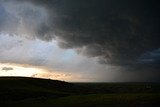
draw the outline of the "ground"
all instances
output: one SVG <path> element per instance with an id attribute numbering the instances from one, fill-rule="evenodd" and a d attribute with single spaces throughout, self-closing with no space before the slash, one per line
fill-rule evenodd
<path id="1" fill-rule="evenodd" d="M 159 107 L 160 105 L 160 83 L 66 83 L 68 82 L 54 80 L 44 79 L 21 77 L 1 77 L 0 80 L 0 104 L 4 107 L 11 107 L 9 106 L 16 107 L 107 107 L 105 106 L 112 107 Z"/>

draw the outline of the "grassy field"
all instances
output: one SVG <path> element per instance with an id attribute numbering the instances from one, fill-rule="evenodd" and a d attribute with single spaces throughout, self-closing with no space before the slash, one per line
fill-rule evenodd
<path id="1" fill-rule="evenodd" d="M 14 77 L 1 77 L 0 80 L 0 105 L 3 107 L 11 107 L 9 106 L 16 107 L 107 107 L 159 107 L 160 105 L 160 83 L 69 83 L 62 81 L 53 80 L 45 79 L 30 78 Z"/>

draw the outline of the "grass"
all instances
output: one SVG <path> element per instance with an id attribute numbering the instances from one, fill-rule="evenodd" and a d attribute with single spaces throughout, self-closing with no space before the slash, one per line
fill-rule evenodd
<path id="1" fill-rule="evenodd" d="M 59 98 L 55 100 L 53 100 L 49 101 L 53 103 L 53 105 L 55 104 L 60 105 L 64 104 L 68 106 L 72 105 L 73 106 L 80 107 L 78 106 L 82 107 L 84 106 L 91 107 L 108 106 L 132 106 L 132 107 L 136 105 L 141 105 L 145 106 L 152 105 L 156 102 L 156 104 L 159 103 L 158 99 L 160 99 L 160 96 L 157 96 L 157 94 L 94 94 L 92 95 L 93 94 L 89 95 L 73 96 L 72 96 L 61 98 Z"/>
<path id="2" fill-rule="evenodd" d="M 97 94 L 81 95 L 77 95 L 64 97 L 53 99 L 47 99 L 43 100 L 41 99 L 42 101 L 30 99 L 31 100 L 24 100 L 16 102 L 9 102 L 8 106 L 14 105 L 16 107 L 52 107 L 52 106 L 55 107 L 107 107 L 105 106 L 114 107 L 148 107 L 152 107 L 156 106 L 156 107 L 160 106 L 159 102 L 160 96 L 160 95 L 148 93 L 143 93 L 141 94 Z"/>
<path id="3" fill-rule="evenodd" d="M 0 88 L 0 105 L 4 107 L 11 107 L 9 106 L 16 107 L 107 107 L 105 106 L 112 107 L 156 107 L 160 106 L 159 101 L 160 103 L 160 84 L 158 83 L 69 83 L 62 81 L 44 79 L 26 78 L 21 78 L 17 77 L 13 78 L 9 77 L 1 77 L 0 80 L 1 87 Z"/>

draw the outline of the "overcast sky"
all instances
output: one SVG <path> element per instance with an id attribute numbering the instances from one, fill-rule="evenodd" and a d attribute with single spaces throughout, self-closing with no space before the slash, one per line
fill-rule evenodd
<path id="1" fill-rule="evenodd" d="M 141 81 L 160 81 L 160 41 L 160 23 L 159 6 L 156 0 L 0 0 L 0 56 L 1 72 L 15 71 L 14 65 L 20 66 L 27 65 L 31 67 L 47 69 L 50 72 L 54 72 L 71 77 L 69 81 L 85 81 L 104 82 Z"/>

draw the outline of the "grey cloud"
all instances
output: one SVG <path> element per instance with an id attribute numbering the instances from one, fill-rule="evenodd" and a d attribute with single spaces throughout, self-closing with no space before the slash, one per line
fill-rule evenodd
<path id="1" fill-rule="evenodd" d="M 140 57 L 137 61 L 137 63 L 142 64 L 149 64 L 157 66 L 159 66 L 160 62 L 160 48 L 149 52 L 147 52 Z"/>
<path id="2" fill-rule="evenodd" d="M 124 0 L 123 2 L 118 0 L 100 0 L 102 1 L 94 0 L 83 0 L 79 1 L 75 0 L 63 0 L 41 1 L 37 0 L 21 1 L 18 0 L 15 2 L 19 3 L 19 9 L 15 9 L 16 15 L 22 18 L 24 30 L 27 30 L 27 32 L 31 32 L 29 34 L 37 38 L 48 41 L 54 39 L 58 39 L 60 48 L 73 48 L 79 51 L 78 52 L 88 56 L 99 57 L 99 59 L 104 59 L 104 61 L 99 61 L 111 64 L 130 64 L 134 63 L 138 56 L 146 52 L 160 47 L 159 38 L 160 31 L 158 30 L 159 26 L 159 10 L 158 6 L 155 1 L 145 0 L 140 1 L 136 1 Z"/>
<path id="3" fill-rule="evenodd" d="M 9 29 L 11 31 L 15 31 L 16 30 L 14 26 L 17 26 L 18 20 L 15 16 L 13 16 L 6 11 L 2 4 L 0 4 L 0 11 L 1 15 L 0 20 L 0 32 L 3 32 Z"/>
<path id="4" fill-rule="evenodd" d="M 13 1 L 7 0 L 9 1 L 5 1 L 1 2 L 0 9 L 1 14 L 2 14 L 0 18 L 0 24 L 1 22 L 0 31 L 2 32 L 9 33 L 13 35 L 25 36 L 28 38 L 34 39 L 37 38 L 44 40 L 52 40 L 53 37 L 51 37 L 50 32 L 50 27 L 49 23 L 51 23 L 47 21 L 48 19 L 48 15 L 44 7 L 39 6 L 35 6 L 35 5 L 31 3 L 26 1 L 24 2 Z"/>
<path id="5" fill-rule="evenodd" d="M 160 33 L 158 29 L 159 27 L 159 7 L 156 3 L 156 1 L 145 0 L 139 1 L 135 0 L 135 1 L 126 0 L 122 1 L 114 0 L 100 0 L 102 1 L 94 0 L 83 0 L 79 1 L 75 0 L 58 0 L 60 1 L 55 0 L 44 2 L 46 1 L 40 1 L 32 0 L 31 2 L 37 5 L 44 6 L 48 11 L 50 15 L 51 28 L 50 29 L 56 36 L 56 37 L 59 42 L 59 46 L 63 48 L 74 48 L 78 50 L 78 52 L 88 56 L 97 57 L 100 59 L 108 60 L 106 61 L 100 61 L 110 64 L 130 64 L 134 63 L 137 58 L 142 54 L 146 52 L 160 47 L 159 40 L 159 35 Z M 43 35 L 39 37 L 43 36 L 47 39 L 48 38 L 47 34 L 47 30 L 43 29 L 40 29 Z"/>
<path id="6" fill-rule="evenodd" d="M 4 67 L 0 70 L 5 71 L 15 70 L 13 69 L 15 68 L 10 67 Z"/>

